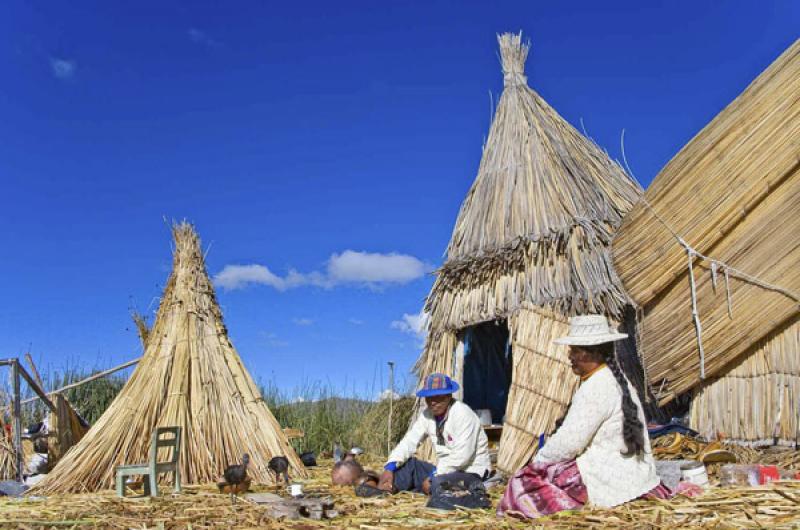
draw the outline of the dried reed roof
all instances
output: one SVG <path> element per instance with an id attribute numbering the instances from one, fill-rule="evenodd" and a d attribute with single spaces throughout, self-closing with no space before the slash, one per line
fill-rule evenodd
<path id="1" fill-rule="evenodd" d="M 643 309 L 640 349 L 648 379 L 663 403 L 702 382 L 701 371 L 708 379 L 731 367 L 731 363 L 752 350 L 760 340 L 798 315 L 800 284 L 800 147 L 800 43 L 799 39 L 673 158 L 657 176 L 645 194 L 645 199 L 628 214 L 613 243 L 614 264 L 630 297 Z M 703 359 L 693 321 L 688 262 L 693 264 L 699 322 L 702 329 Z M 687 251 L 676 239 L 676 233 L 695 251 L 718 261 L 688 256 Z M 785 290 L 762 287 L 752 277 Z"/>
<path id="2" fill-rule="evenodd" d="M 477 176 L 461 207 L 446 254 L 445 264 L 437 271 L 437 278 L 426 304 L 433 329 L 459 329 L 472 324 L 508 315 L 526 302 L 551 308 L 567 315 L 585 312 L 599 312 L 619 317 L 627 300 L 611 267 L 608 252 L 612 235 L 624 216 L 641 194 L 640 187 L 594 143 L 576 130 L 527 85 L 523 67 L 530 47 L 521 36 L 507 33 L 498 37 L 505 86 L 484 149 Z"/>
<path id="3" fill-rule="evenodd" d="M 250 455 L 249 473 L 257 483 L 273 483 L 274 478 L 267 470 L 267 463 L 274 455 L 288 456 L 294 476 L 305 476 L 305 470 L 264 400 L 229 339 L 213 287 L 206 270 L 199 238 L 190 224 L 182 223 L 173 228 L 175 246 L 172 272 L 168 280 L 142 359 L 129 380 L 106 411 L 84 437 L 64 457 L 55 468 L 34 490 L 39 493 L 94 491 L 112 486 L 115 465 L 147 462 L 152 432 L 159 426 L 180 426 L 183 430 L 180 454 L 181 478 L 186 484 L 216 481 L 227 464 L 239 463 L 244 452 Z"/>

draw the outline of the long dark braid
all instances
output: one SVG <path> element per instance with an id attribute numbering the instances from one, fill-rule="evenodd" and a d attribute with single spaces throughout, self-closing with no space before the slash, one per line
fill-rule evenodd
<path id="1" fill-rule="evenodd" d="M 638 408 L 631 395 L 628 382 L 617 361 L 615 356 L 613 343 L 610 342 L 587 348 L 593 350 L 601 355 L 614 376 L 622 392 L 623 432 L 623 436 L 627 450 L 621 453 L 626 456 L 638 455 L 644 453 L 644 438 L 643 434 L 644 426 L 639 417 Z"/>

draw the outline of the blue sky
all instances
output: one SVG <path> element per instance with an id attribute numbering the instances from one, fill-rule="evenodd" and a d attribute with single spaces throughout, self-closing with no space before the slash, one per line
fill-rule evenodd
<path id="1" fill-rule="evenodd" d="M 266 2 L 33 2 L 13 0 L 0 5 L 0 305 L 0 357 L 22 355 L 29 347 L 41 366 L 107 366 L 141 354 L 128 308 L 152 312 L 172 262 L 167 218 L 193 221 L 209 250 L 207 263 L 212 276 L 235 264 L 252 266 L 227 277 L 231 288 L 244 277 L 259 280 L 217 293 L 234 343 L 253 375 L 291 392 L 304 381 L 321 381 L 367 393 L 380 389 L 388 359 L 397 361 L 401 380 L 419 354 L 419 340 L 402 325 L 404 315 L 416 315 L 433 280 L 423 273 L 440 263 L 460 204 L 474 177 L 491 118 L 491 99 L 503 89 L 495 33 L 522 30 L 533 42 L 526 69 L 530 84 L 574 125 L 582 119 L 589 134 L 613 156 L 620 157 L 620 131 L 625 128 L 627 158 L 643 186 L 701 128 L 800 35 L 800 3 L 796 2 Z"/>

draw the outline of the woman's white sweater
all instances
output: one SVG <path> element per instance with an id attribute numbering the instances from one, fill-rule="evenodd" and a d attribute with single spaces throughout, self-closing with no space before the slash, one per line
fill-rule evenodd
<path id="1" fill-rule="evenodd" d="M 612 507 L 636 498 L 648 492 L 660 483 L 656 470 L 646 427 L 642 427 L 645 446 L 645 454 L 634 456 L 625 456 L 620 452 L 626 450 L 623 435 L 623 415 L 621 403 L 621 390 L 609 367 L 603 367 L 582 383 L 574 395 L 569 411 L 562 425 L 535 456 L 534 462 L 552 463 L 575 458 L 591 504 L 603 507 Z M 643 410 L 635 390 L 628 381 L 628 386 L 643 426 L 646 422 Z"/>

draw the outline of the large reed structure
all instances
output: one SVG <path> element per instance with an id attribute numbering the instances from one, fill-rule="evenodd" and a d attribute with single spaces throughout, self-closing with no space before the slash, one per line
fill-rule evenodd
<path id="1" fill-rule="evenodd" d="M 656 177 L 642 201 L 628 214 L 613 243 L 614 263 L 629 295 L 642 309 L 640 353 L 650 382 L 662 404 L 728 370 L 758 348 L 757 344 L 775 330 L 786 326 L 797 317 L 800 304 L 800 149 L 800 39 L 791 46 L 679 152 Z M 759 400 L 769 398 L 754 389 L 749 394 Z M 692 290 L 695 294 L 697 319 L 693 313 Z M 772 404 L 763 402 L 766 411 Z"/>
<path id="2" fill-rule="evenodd" d="M 728 372 L 700 387 L 692 402 L 690 421 L 693 428 L 711 440 L 719 436 L 727 440 L 748 445 L 794 444 L 798 433 L 798 415 L 800 411 L 800 317 L 792 324 L 756 345 L 756 350 Z"/>
<path id="3" fill-rule="evenodd" d="M 523 462 L 536 434 L 549 431 L 567 406 L 576 378 L 564 365 L 566 352 L 550 342 L 565 329 L 566 317 L 581 313 L 603 313 L 619 321 L 628 302 L 610 262 L 610 241 L 621 220 L 642 193 L 639 186 L 599 147 L 576 130 L 527 85 L 524 67 L 529 48 L 520 35 L 504 34 L 498 37 L 505 86 L 487 139 L 476 178 L 461 207 L 446 254 L 424 308 L 431 317 L 426 344 L 415 368 L 419 377 L 436 370 L 451 373 L 459 380 L 463 372 L 463 357 L 457 353 L 467 327 L 494 320 L 506 320 L 514 355 L 506 418 L 510 428 L 504 430 L 498 464 L 507 473 Z"/>
<path id="4" fill-rule="evenodd" d="M 112 487 L 115 465 L 147 461 L 152 433 L 158 426 L 181 426 L 183 431 L 180 452 L 181 477 L 184 483 L 204 483 L 217 480 L 227 464 L 238 463 L 244 453 L 250 454 L 249 474 L 259 483 L 273 483 L 274 477 L 267 471 L 267 463 L 273 456 L 284 455 L 289 458 L 293 476 L 305 476 L 305 470 L 264 400 L 228 337 L 213 287 L 206 270 L 199 239 L 191 225 L 184 223 L 173 227 L 174 243 L 173 269 L 169 278 L 142 358 L 129 380 L 106 411 L 83 438 L 65 455 L 55 468 L 34 490 L 40 494 L 89 491 Z"/>

